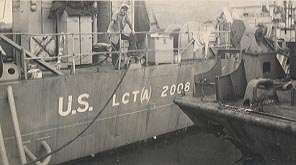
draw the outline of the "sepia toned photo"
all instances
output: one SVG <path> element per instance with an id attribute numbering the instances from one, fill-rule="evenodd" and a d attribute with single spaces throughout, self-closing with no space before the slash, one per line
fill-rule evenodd
<path id="1" fill-rule="evenodd" d="M 296 164 L 296 65 L 296 1 L 290 0 L 70 0 L 0 0 L 0 165 L 281 165 Z"/>

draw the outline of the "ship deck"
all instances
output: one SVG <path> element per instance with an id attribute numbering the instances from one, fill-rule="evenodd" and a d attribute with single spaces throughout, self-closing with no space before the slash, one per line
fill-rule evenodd
<path id="1" fill-rule="evenodd" d="M 251 109 L 256 112 L 256 113 L 270 116 L 288 120 L 296 122 L 296 105 L 292 105 L 291 100 L 291 90 L 285 91 L 280 91 L 282 90 L 276 92 L 279 98 L 279 102 L 278 103 L 274 103 L 264 104 L 263 107 L 263 111 L 261 112 L 252 108 L 245 107 L 247 108 L 245 109 Z M 217 103 L 216 99 L 216 95 L 214 94 L 215 95 L 211 95 L 204 97 L 202 101 L 200 98 L 193 98 L 190 96 L 184 96 L 186 97 L 192 101 L 199 104 L 214 104 L 218 105 L 220 103 Z M 240 100 L 223 103 L 225 104 L 223 105 L 237 107 L 242 107 L 243 99 L 238 99 Z"/>
<path id="2" fill-rule="evenodd" d="M 100 65 L 96 64 L 92 64 L 76 66 L 75 69 L 75 74 L 95 73 L 96 72 L 112 72 L 117 70 L 115 69 L 114 69 L 113 65 L 109 63 L 105 63 L 107 64 Z M 67 66 L 69 67 L 64 67 L 60 70 L 66 75 L 70 75 L 72 71 L 71 65 Z M 43 75 L 44 77 L 48 77 L 55 76 L 49 71 L 45 71 L 47 70 L 43 71 Z"/>
<path id="3" fill-rule="evenodd" d="M 215 95 L 206 96 L 202 101 L 200 98 L 195 98 L 191 96 L 177 97 L 174 101 L 197 126 L 201 125 L 213 130 L 213 132 L 220 136 L 230 138 L 239 149 L 243 152 L 251 152 L 262 156 L 267 164 L 295 164 L 295 148 L 296 118 L 296 107 L 291 104 L 291 90 L 287 91 L 276 91 L 279 98 L 279 103 L 271 103 L 263 106 L 263 113 L 249 108 L 245 109 L 241 106 L 242 100 L 221 104 L 217 103 Z M 224 134 L 218 134 L 222 132 Z"/>
<path id="4" fill-rule="evenodd" d="M 112 66 L 111 61 L 106 62 L 108 63 L 104 63 L 101 65 L 97 64 L 93 64 L 81 65 L 75 67 L 75 74 L 84 74 L 88 73 L 105 72 L 114 72 L 122 70 L 126 70 L 126 67 L 122 67 L 121 69 L 115 69 L 113 65 Z M 181 65 L 192 64 L 196 62 L 200 62 L 202 60 L 198 59 L 196 60 L 191 60 L 183 61 L 178 64 L 165 63 L 161 63 L 157 65 L 153 64 L 149 64 L 148 66 L 141 66 L 140 64 L 136 63 L 130 65 L 129 69 L 136 69 L 148 67 L 166 66 L 169 65 Z M 71 75 L 72 70 L 71 65 L 68 65 L 68 67 L 65 67 L 60 70 L 66 75 Z M 44 70 L 43 71 L 43 77 L 51 77 L 55 76 L 50 71 Z"/>

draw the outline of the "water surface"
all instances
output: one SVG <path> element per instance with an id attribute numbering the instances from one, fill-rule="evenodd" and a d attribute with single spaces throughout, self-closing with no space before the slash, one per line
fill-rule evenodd
<path id="1" fill-rule="evenodd" d="M 191 128 L 186 131 L 182 130 L 169 135 L 162 136 L 155 139 L 148 140 L 148 142 L 143 142 L 120 148 L 119 149 L 98 154 L 94 157 L 90 156 L 65 163 L 62 165 L 97 165 L 101 164 L 106 165 L 177 165 L 224 165 L 239 164 L 241 163 L 234 163 L 241 158 L 241 154 L 239 150 L 234 147 L 229 141 L 218 138 L 212 134 L 208 134 L 196 128 Z"/>

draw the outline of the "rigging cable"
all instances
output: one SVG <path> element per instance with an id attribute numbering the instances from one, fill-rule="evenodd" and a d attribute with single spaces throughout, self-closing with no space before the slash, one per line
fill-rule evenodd
<path id="1" fill-rule="evenodd" d="M 49 153 L 39 158 L 25 164 L 23 165 L 29 165 L 35 163 L 44 159 L 49 156 L 54 154 L 54 153 L 58 152 L 72 143 L 78 138 L 86 132 L 94 123 L 102 113 L 103 113 L 107 106 L 110 102 L 113 97 L 113 96 L 116 92 L 123 81 L 127 73 L 129 68 L 127 68 L 116 87 L 107 101 L 102 109 L 94 118 L 86 127 L 84 130 L 83 130 L 77 135 L 72 139 L 70 140 L 66 143 L 60 147 Z"/>

